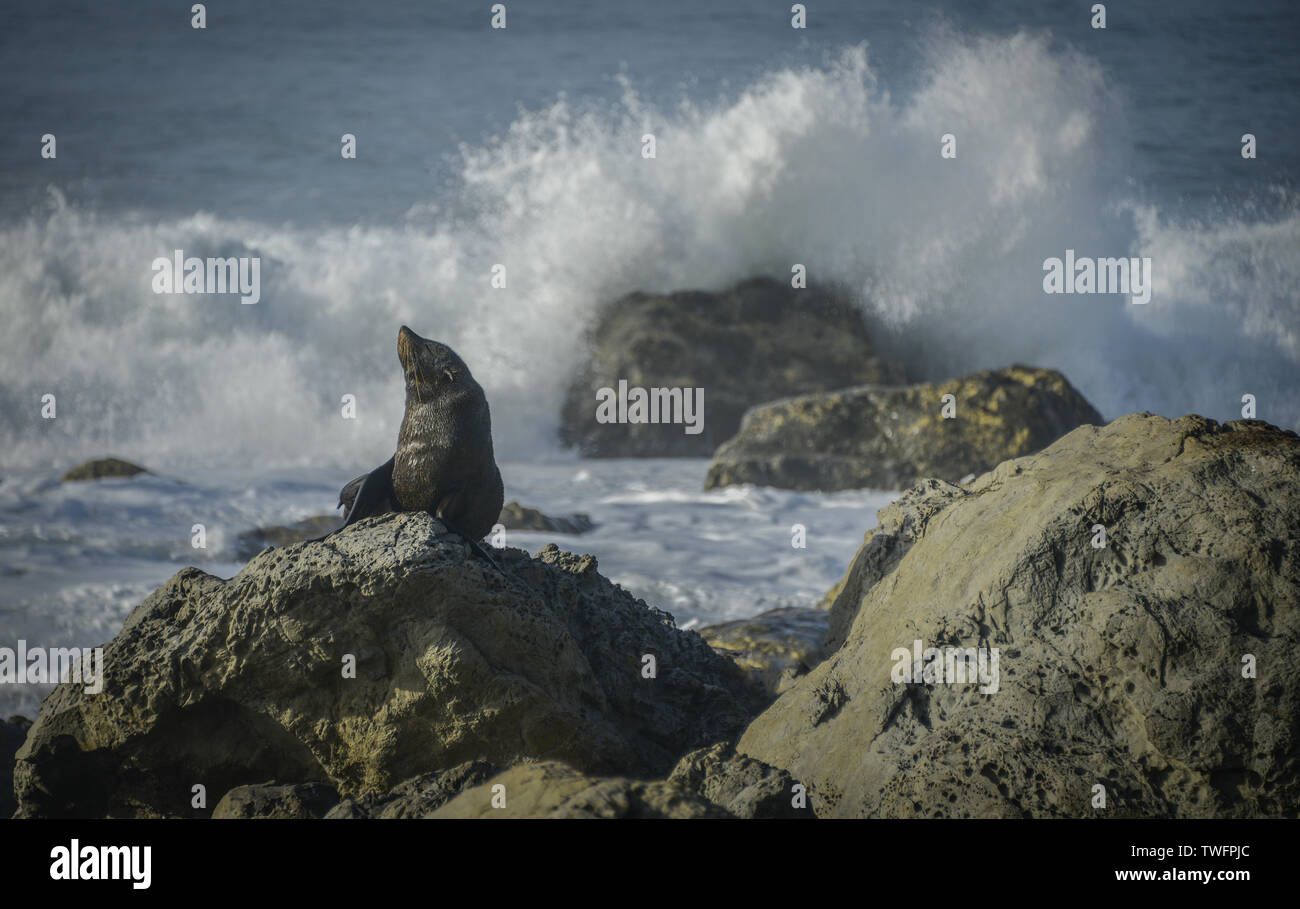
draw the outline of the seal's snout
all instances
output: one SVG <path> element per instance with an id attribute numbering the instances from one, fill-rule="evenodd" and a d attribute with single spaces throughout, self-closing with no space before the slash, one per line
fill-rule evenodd
<path id="1" fill-rule="evenodd" d="M 415 343 L 419 337 L 408 327 L 403 324 L 399 330 L 397 341 L 397 348 L 399 356 L 399 360 L 404 364 L 409 360 L 413 351 Z"/>

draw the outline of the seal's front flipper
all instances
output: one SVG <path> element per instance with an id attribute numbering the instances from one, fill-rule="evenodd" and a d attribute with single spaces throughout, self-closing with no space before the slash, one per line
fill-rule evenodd
<path id="1" fill-rule="evenodd" d="M 365 480 L 369 477 L 369 473 L 359 476 L 347 484 L 341 489 L 336 507 L 344 509 L 343 513 L 345 517 L 351 510 L 361 487 Z"/>
<path id="2" fill-rule="evenodd" d="M 344 528 L 363 518 L 387 513 L 395 510 L 392 480 L 394 465 L 394 458 L 390 458 L 385 464 L 365 476 L 356 492 L 344 522 Z M 344 496 L 358 481 L 354 480 L 340 493 L 340 502 L 342 505 Z"/>
<path id="3" fill-rule="evenodd" d="M 346 516 L 344 522 L 339 528 L 323 536 L 305 542 L 320 542 L 352 523 L 362 518 L 386 513 L 397 510 L 392 495 L 391 482 L 393 466 L 393 458 L 369 474 L 362 475 L 350 482 L 340 491 L 338 507 L 344 507 Z"/>

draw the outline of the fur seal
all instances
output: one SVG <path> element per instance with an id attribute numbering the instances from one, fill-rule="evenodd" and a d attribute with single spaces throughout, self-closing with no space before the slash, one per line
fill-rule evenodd
<path id="1" fill-rule="evenodd" d="M 504 500 L 503 483 L 494 458 L 488 402 L 483 390 L 460 357 L 446 345 L 420 336 L 403 324 L 398 333 L 397 348 L 405 379 L 405 408 L 395 455 L 374 471 L 354 479 L 341 490 L 339 504 L 347 509 L 343 528 L 365 517 L 396 511 L 428 511 L 449 527 L 474 542 L 486 535 L 498 520 Z"/>

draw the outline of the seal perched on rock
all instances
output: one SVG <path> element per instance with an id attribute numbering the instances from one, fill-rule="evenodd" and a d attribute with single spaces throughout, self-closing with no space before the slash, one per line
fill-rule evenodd
<path id="1" fill-rule="evenodd" d="M 375 470 L 350 482 L 340 493 L 340 505 L 348 508 L 344 528 L 363 518 L 392 511 L 428 511 L 443 521 L 450 528 L 475 541 L 486 535 L 497 521 L 504 501 L 503 484 L 494 458 L 488 402 L 483 390 L 460 357 L 445 344 L 423 338 L 404 325 L 398 333 L 398 355 L 404 371 L 406 399 L 395 456 Z"/>

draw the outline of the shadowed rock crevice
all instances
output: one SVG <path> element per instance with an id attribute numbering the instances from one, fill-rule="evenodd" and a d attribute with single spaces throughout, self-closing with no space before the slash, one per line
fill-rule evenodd
<path id="1" fill-rule="evenodd" d="M 632 779 L 625 777 L 592 777 L 558 761 L 521 764 L 468 789 L 425 816 L 436 818 L 599 818 L 648 819 L 727 818 L 732 816 L 724 809 L 675 781 Z"/>

